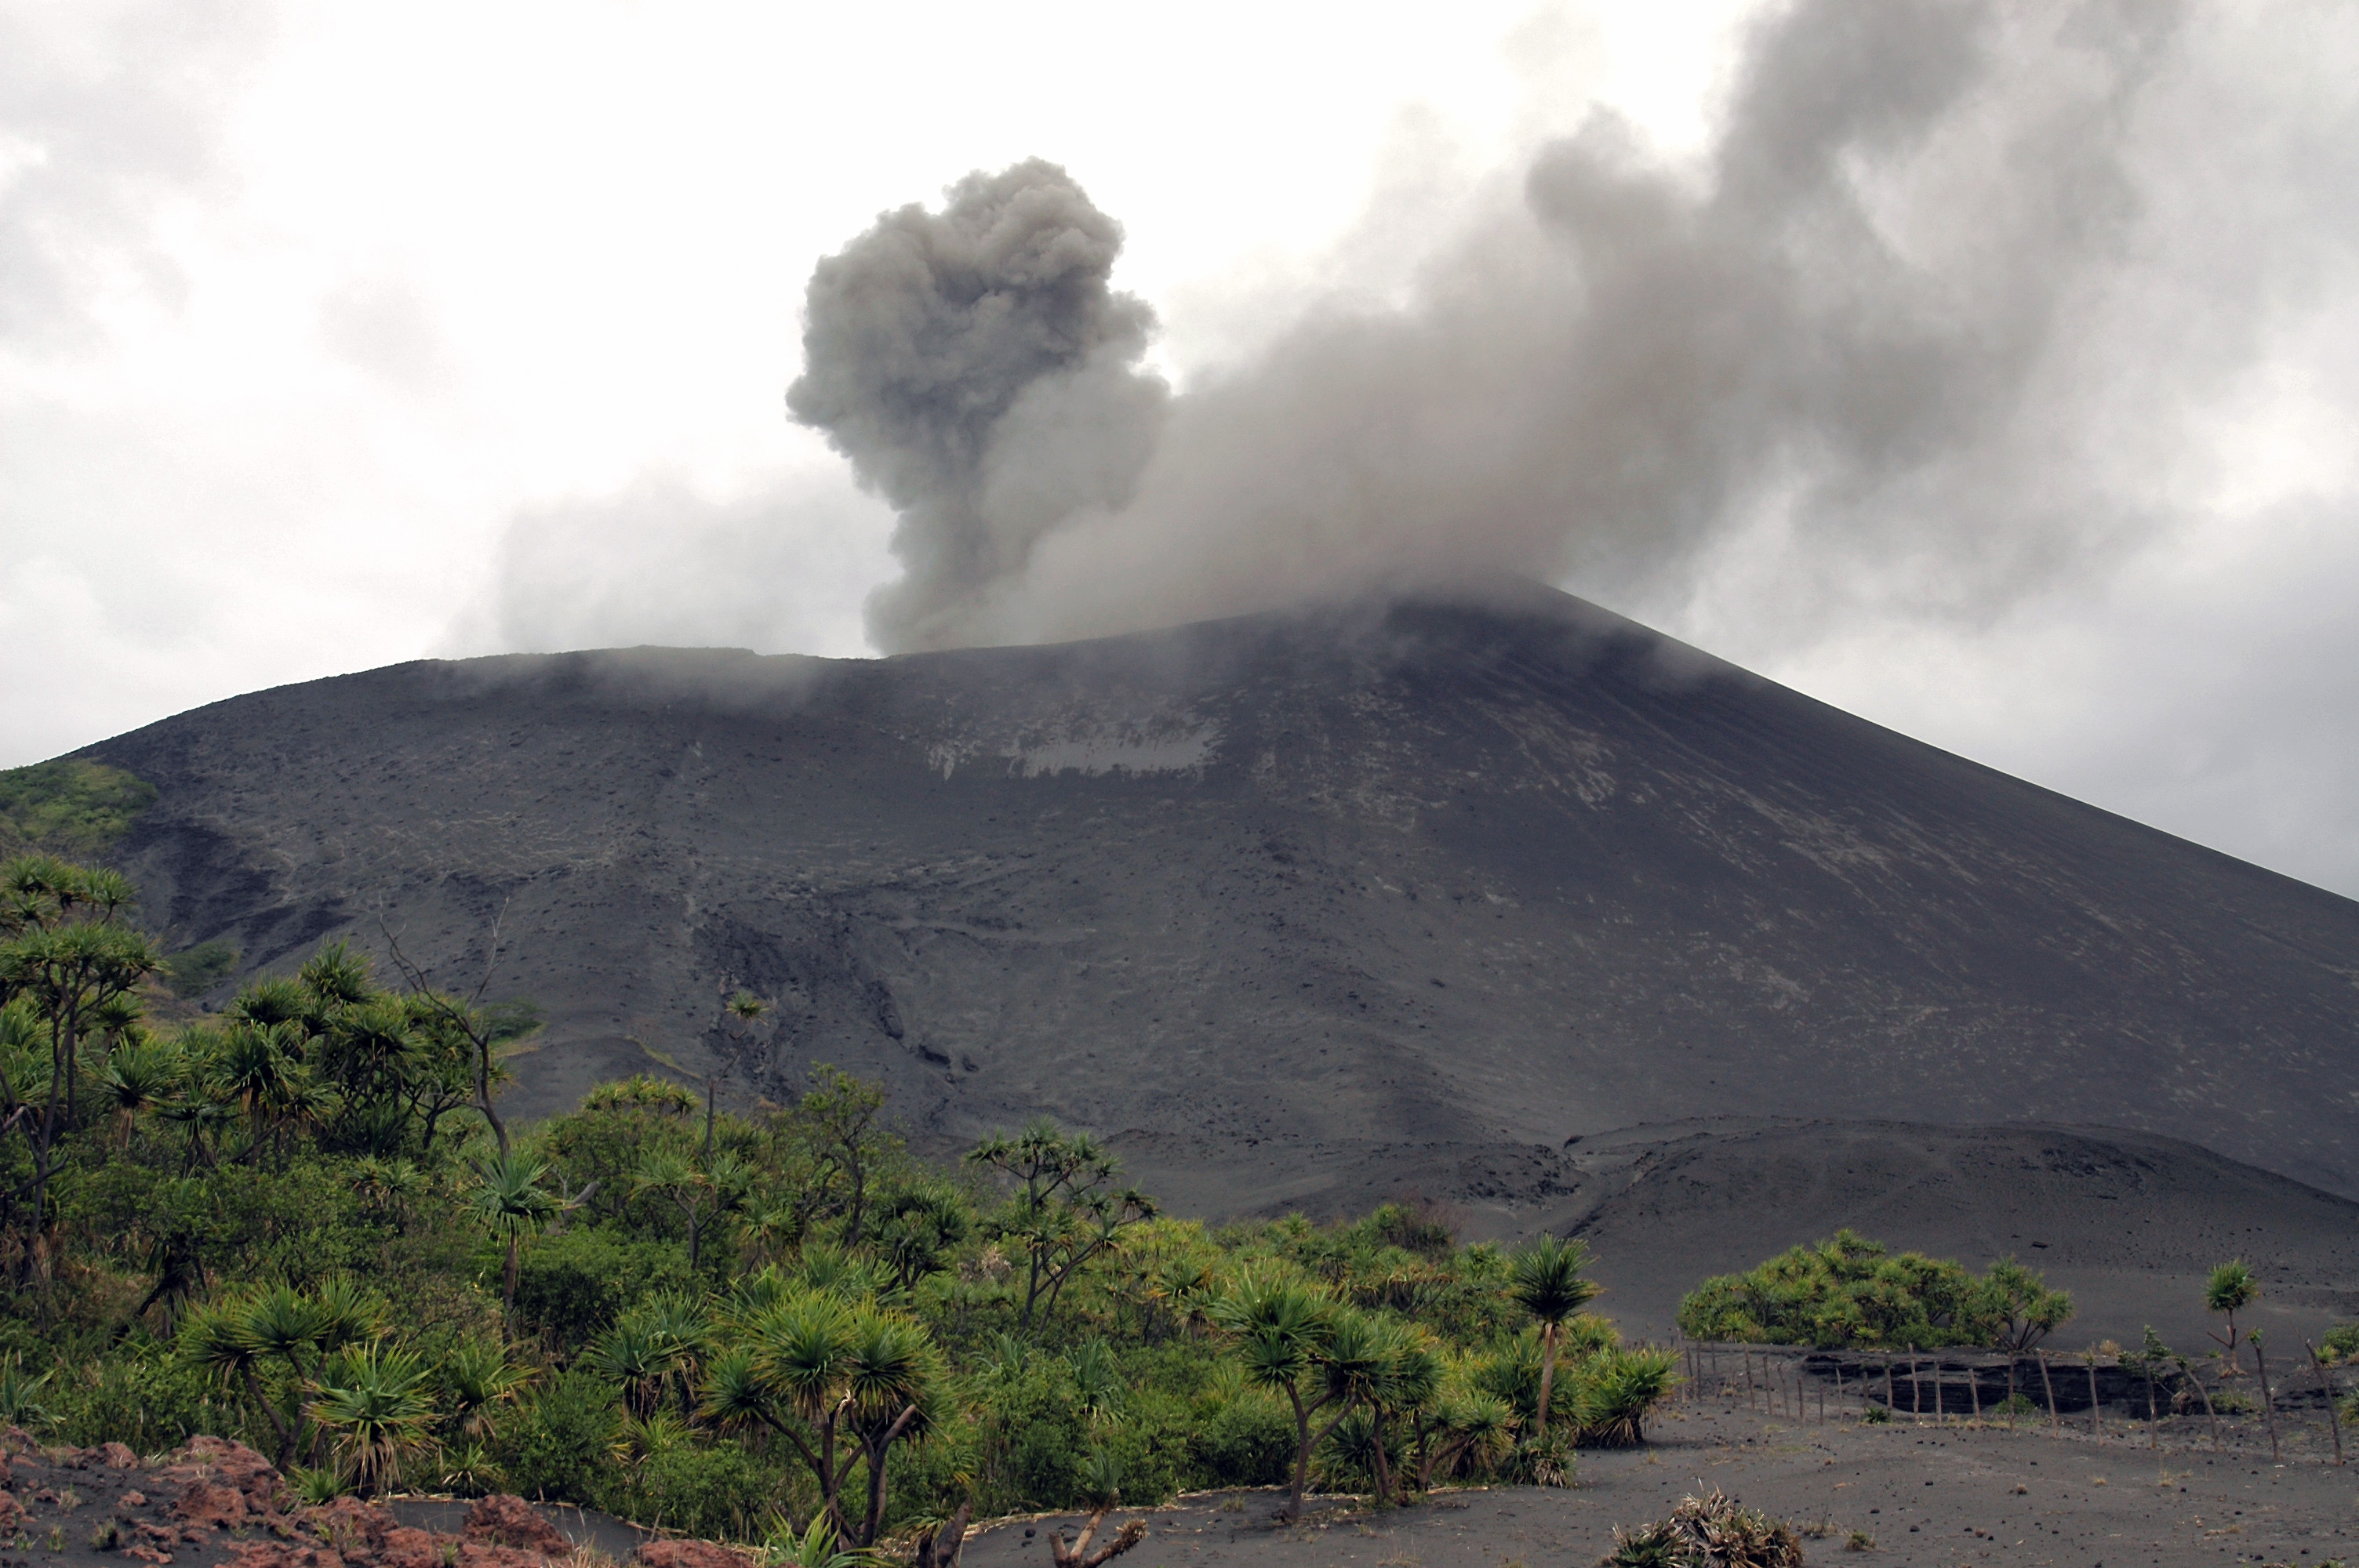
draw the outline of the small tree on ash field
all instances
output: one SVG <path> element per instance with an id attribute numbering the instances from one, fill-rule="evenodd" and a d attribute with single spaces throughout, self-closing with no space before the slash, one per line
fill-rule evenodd
<path id="1" fill-rule="evenodd" d="M 1510 1262 L 1509 1293 L 1540 1326 L 1541 1373 L 1534 1440 L 1545 1441 L 1559 1346 L 1566 1323 L 1600 1292 L 1602 1287 L 1582 1276 L 1590 1257 L 1585 1243 L 1544 1236 L 1516 1253 Z"/>
<path id="2" fill-rule="evenodd" d="M 2230 1373 L 2236 1371 L 2236 1353 L 2241 1336 L 2235 1320 L 2236 1313 L 2252 1305 L 2262 1293 L 2256 1276 L 2241 1260 L 2233 1260 L 2214 1267 L 2206 1283 L 2205 1301 L 2207 1311 L 2225 1316 L 2226 1333 L 2212 1332 L 2209 1336 L 2223 1346 Z"/>

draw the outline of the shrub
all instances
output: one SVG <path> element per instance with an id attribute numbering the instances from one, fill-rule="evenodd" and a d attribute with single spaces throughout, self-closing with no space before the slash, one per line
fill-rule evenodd
<path id="1" fill-rule="evenodd" d="M 701 1538 L 749 1541 L 758 1538 L 781 1477 L 734 1444 L 706 1444 L 680 1433 L 655 1442 L 641 1462 L 608 1472 L 612 1480 L 599 1495 L 599 1506 L 624 1518 Z"/>
<path id="2" fill-rule="evenodd" d="M 602 1473 L 614 1465 L 621 1421 L 613 1390 L 592 1374 L 568 1371 L 544 1385 L 536 1400 L 500 1422 L 491 1454 L 510 1488 L 527 1498 L 596 1505 Z"/>
<path id="3" fill-rule="evenodd" d="M 2070 1295 L 2048 1290 L 2038 1274 L 2006 1259 L 1978 1278 L 1956 1262 L 1913 1252 L 1896 1253 L 1846 1228 L 1818 1245 L 1796 1247 L 1745 1273 L 1711 1278 L 1681 1301 L 1677 1323 L 1688 1337 L 1706 1341 L 1908 1348 L 1967 1346 L 2027 1348 L 2072 1314 Z"/>
<path id="4" fill-rule="evenodd" d="M 44 1390 L 60 1441 L 85 1447 L 118 1441 L 142 1455 L 165 1452 L 202 1433 L 239 1434 L 244 1424 L 229 1400 L 217 1394 L 201 1369 L 166 1353 L 94 1360 L 69 1378 L 54 1380 Z"/>
<path id="5" fill-rule="evenodd" d="M 1211 1407 L 1190 1427 L 1189 1437 L 1192 1458 L 1201 1487 L 1255 1487 L 1282 1484 L 1289 1478 L 1296 1435 L 1290 1414 L 1276 1398 L 1255 1392 Z"/>
<path id="6" fill-rule="evenodd" d="M 0 771 L 0 854 L 36 845 L 62 854 L 85 855 L 101 851 L 125 834 L 133 822 L 157 797 L 157 788 L 126 772 L 85 760 L 64 759 Z"/>
<path id="7" fill-rule="evenodd" d="M 683 1284 L 689 1277 L 683 1250 L 668 1243 L 631 1241 L 597 1229 L 578 1229 L 539 1238 L 525 1248 L 518 1272 L 516 1307 L 519 1325 L 539 1335 L 561 1354 L 581 1352 L 632 1303 L 658 1289 Z"/>
<path id="8" fill-rule="evenodd" d="M 237 949 L 225 940 L 214 939 L 194 945 L 165 959 L 166 984 L 176 996 L 185 999 L 199 997 L 230 977 L 241 957 Z"/>
<path id="9" fill-rule="evenodd" d="M 1602 1446 L 1632 1446 L 1643 1442 L 1642 1420 L 1671 1388 L 1678 1358 L 1669 1351 L 1644 1348 L 1600 1350 L 1575 1369 L 1575 1403 L 1582 1444 Z"/>

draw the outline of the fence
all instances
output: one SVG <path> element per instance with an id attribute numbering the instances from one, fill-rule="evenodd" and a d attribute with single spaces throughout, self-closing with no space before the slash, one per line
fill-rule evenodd
<path id="1" fill-rule="evenodd" d="M 2069 1426 L 2102 1436 L 2111 1406 L 2115 1422 L 2145 1422 L 2152 1443 L 2169 1423 L 2197 1424 L 2220 1447 L 2223 1408 L 2244 1409 L 2248 1398 L 2202 1378 L 2192 1362 L 2154 1365 L 2096 1353 L 1866 1350 L 1673 1340 L 1686 1374 L 1681 1396 L 1691 1400 L 1739 1399 L 1767 1416 L 1800 1422 L 1850 1420 L 1875 1406 L 1892 1417 L 1935 1422 L 2033 1414 L 2060 1433 Z M 2256 1356 L 2252 1383 L 2274 1461 L 2279 1453 L 2279 1411 L 2321 1422 L 2332 1439 L 2336 1465 L 2344 1463 L 2333 1370 L 2306 1347 L 2291 1388 L 2274 1381 L 2266 1356 Z"/>

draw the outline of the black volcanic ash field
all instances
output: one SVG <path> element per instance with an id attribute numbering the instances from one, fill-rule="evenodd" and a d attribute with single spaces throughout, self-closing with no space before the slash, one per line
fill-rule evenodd
<path id="1" fill-rule="evenodd" d="M 162 790 L 120 857 L 177 944 L 226 936 L 255 968 L 283 967 L 337 935 L 378 949 L 380 915 L 446 984 L 473 984 L 495 915 L 507 910 L 492 993 L 538 1000 L 552 1024 L 517 1067 L 520 1112 L 555 1110 L 595 1079 L 663 1064 L 781 1094 L 820 1059 L 885 1080 L 917 1143 L 939 1151 L 1042 1111 L 1118 1137 L 1140 1178 L 1198 1212 L 1344 1209 L 1411 1191 L 1460 1207 L 1476 1232 L 1516 1232 L 1590 1207 L 1571 1140 L 1719 1117 L 1966 1126 L 2029 1121 L 2129 1129 L 2186 1141 L 2340 1195 L 2359 1194 L 2359 905 L 2018 782 L 1841 713 L 1562 596 L 1534 594 L 1506 611 L 1434 605 L 1250 619 L 1086 643 L 836 661 L 670 649 L 412 664 L 217 703 L 89 749 Z M 1843 1211 L 1842 1171 L 1830 1165 L 1792 1194 L 1763 1188 L 1762 1214 L 1821 1217 Z M 758 1047 L 733 1045 L 717 1023 L 719 998 L 742 985 L 778 1004 Z M 2343 1264 L 2288 1243 L 2283 1268 L 2348 1280 Z M 1903 1127 L 1893 1148 L 1935 1148 Z"/>

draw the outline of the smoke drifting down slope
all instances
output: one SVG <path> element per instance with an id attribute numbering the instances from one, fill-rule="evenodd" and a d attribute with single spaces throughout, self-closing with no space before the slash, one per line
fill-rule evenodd
<path id="1" fill-rule="evenodd" d="M 1321 597 L 1539 577 L 1628 602 L 1692 571 L 1698 554 L 1747 535 L 1891 591 L 1971 610 L 2153 523 L 2139 443 L 2165 440 L 2171 396 L 2252 345 L 2231 326 L 2236 290 L 2170 330 L 2148 315 L 2170 248 L 2142 230 L 2146 185 L 2134 166 L 2182 124 L 2186 86 L 2174 6 L 2082 6 L 2070 17 L 1981 0 L 1909 0 L 1872 7 L 1805 0 L 1757 26 L 1705 167 L 1670 164 L 1611 113 L 1538 153 L 1517 193 L 1428 259 L 1406 309 L 1316 312 L 1251 363 L 1176 396 L 1140 366 L 1152 314 L 1111 284 L 1122 232 L 1060 168 L 1036 161 L 961 181 L 939 213 L 905 207 L 819 265 L 807 297 L 806 371 L 788 399 L 900 514 L 895 546 L 907 575 L 871 603 L 871 635 L 894 651 L 1102 633 Z"/>

